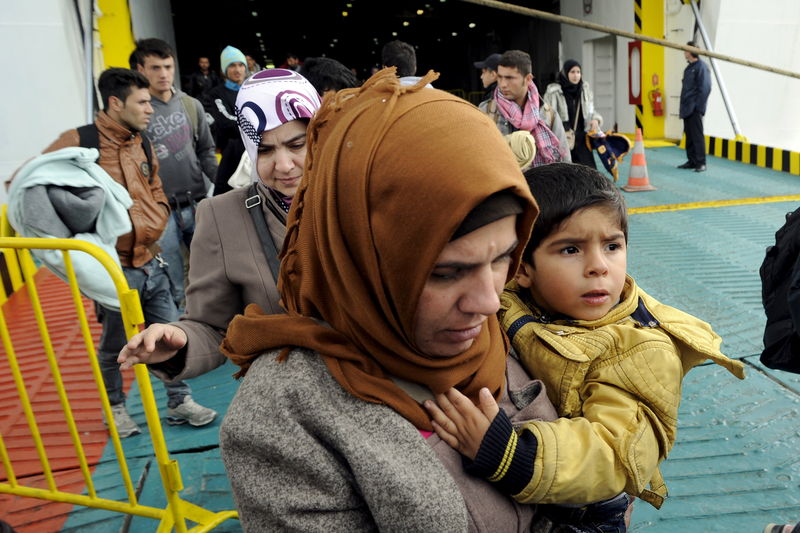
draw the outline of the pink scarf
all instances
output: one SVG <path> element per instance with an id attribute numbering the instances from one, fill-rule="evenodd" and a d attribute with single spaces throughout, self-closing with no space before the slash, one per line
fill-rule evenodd
<path id="1" fill-rule="evenodd" d="M 539 93 L 532 80 L 529 84 L 527 98 L 523 109 L 519 105 L 503 96 L 498 86 L 495 90 L 494 97 L 501 114 L 517 129 L 529 131 L 535 139 L 536 147 L 536 152 L 533 162 L 533 166 L 537 166 L 562 161 L 564 155 L 558 139 L 539 116 Z"/>

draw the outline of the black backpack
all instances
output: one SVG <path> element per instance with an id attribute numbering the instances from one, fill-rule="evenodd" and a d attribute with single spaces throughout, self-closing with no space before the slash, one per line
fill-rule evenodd
<path id="1" fill-rule="evenodd" d="M 94 148 L 99 150 L 100 146 L 99 139 L 99 133 L 95 124 L 91 123 L 76 128 L 79 135 L 79 146 L 86 148 Z M 152 149 L 151 144 L 146 135 L 140 133 L 142 140 L 142 144 L 150 170 L 153 168 L 152 161 Z M 152 183 L 152 171 L 149 179 Z"/>
<path id="2" fill-rule="evenodd" d="M 767 320 L 764 335 L 764 350 L 759 358 L 766 367 L 800 374 L 800 213 L 799 209 L 787 214 L 785 224 L 775 233 L 775 245 L 767 248 L 766 255 L 759 271 L 762 283 L 762 299 Z"/>

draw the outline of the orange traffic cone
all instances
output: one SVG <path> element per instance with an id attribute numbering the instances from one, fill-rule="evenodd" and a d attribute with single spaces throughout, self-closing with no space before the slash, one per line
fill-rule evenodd
<path id="1" fill-rule="evenodd" d="M 650 185 L 648 175 L 642 133 L 641 128 L 637 128 L 635 141 L 632 153 L 631 163 L 628 182 L 622 189 L 629 192 L 656 190 L 654 186 Z"/>

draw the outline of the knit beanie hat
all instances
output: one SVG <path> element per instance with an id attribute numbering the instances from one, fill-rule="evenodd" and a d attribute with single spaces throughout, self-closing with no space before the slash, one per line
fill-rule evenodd
<path id="1" fill-rule="evenodd" d="M 262 133 L 276 128 L 288 122 L 303 118 L 310 119 L 320 107 L 320 98 L 315 88 L 302 76 L 296 72 L 285 69 L 265 69 L 249 77 L 242 85 L 237 94 L 235 109 L 240 133 L 246 150 L 252 163 L 252 181 L 259 181 L 257 168 L 258 148 Z"/>
<path id="2" fill-rule="evenodd" d="M 247 62 L 244 54 L 238 49 L 232 46 L 228 45 L 223 50 L 220 56 L 220 63 L 222 72 L 227 79 L 227 69 L 230 64 L 240 62 L 246 66 Z"/>

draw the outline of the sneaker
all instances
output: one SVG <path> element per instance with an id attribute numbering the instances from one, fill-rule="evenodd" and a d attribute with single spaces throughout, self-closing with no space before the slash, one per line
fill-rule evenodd
<path id="1" fill-rule="evenodd" d="M 217 412 L 209 408 L 204 407 L 194 402 L 191 396 L 187 395 L 184 399 L 183 403 L 174 408 L 168 408 L 166 422 L 170 425 L 179 425 L 187 422 L 193 426 L 203 426 L 208 424 L 216 418 Z"/>
<path id="2" fill-rule="evenodd" d="M 114 424 L 120 438 L 125 438 L 142 432 L 136 423 L 130 416 L 127 411 L 124 403 L 119 403 L 121 404 L 112 405 L 111 408 Z M 104 425 L 108 426 L 107 422 L 104 418 Z"/>

